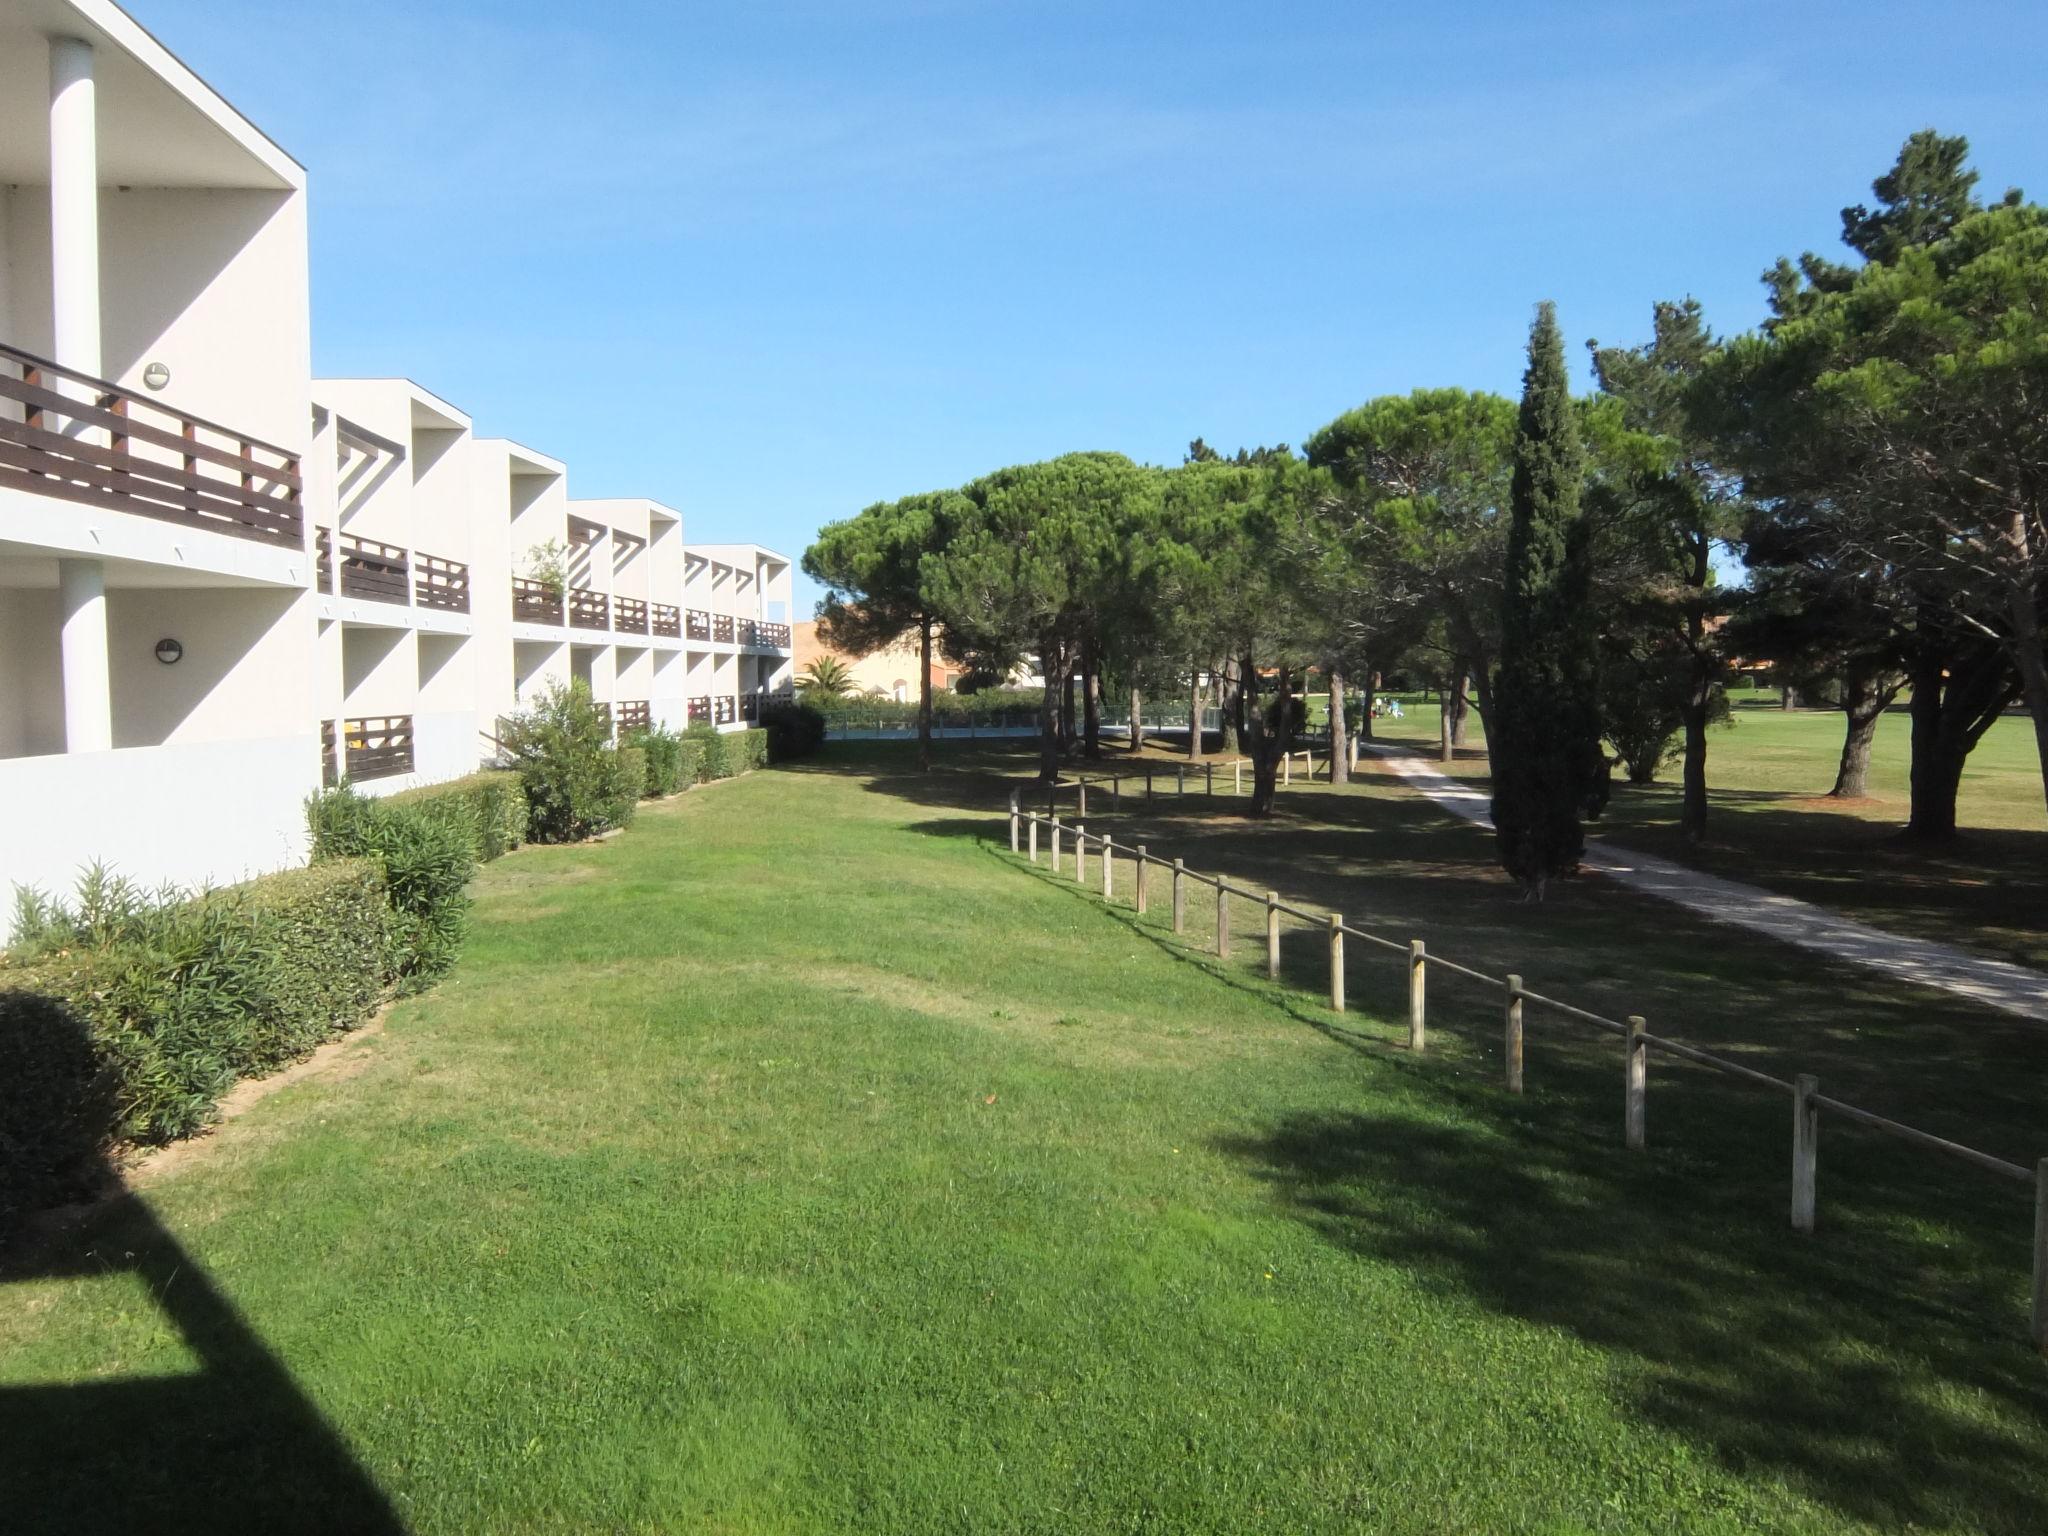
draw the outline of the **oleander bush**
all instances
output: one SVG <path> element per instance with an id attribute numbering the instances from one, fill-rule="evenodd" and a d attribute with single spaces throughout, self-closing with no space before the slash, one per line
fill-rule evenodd
<path id="1" fill-rule="evenodd" d="M 611 725 L 580 679 L 566 685 L 554 684 L 527 710 L 507 719 L 500 737 L 524 788 L 529 809 L 529 840 L 555 844 L 585 839 L 629 822 L 644 785 L 645 763 L 639 768 L 643 778 L 622 795 L 624 779 L 621 750 L 610 745 Z"/>
<path id="2" fill-rule="evenodd" d="M 479 862 L 489 862 L 522 845 L 526 838 L 529 812 L 520 775 L 512 770 L 483 770 L 461 778 L 407 790 L 387 798 L 391 804 L 419 806 L 438 816 L 467 818 L 472 833 L 474 852 Z"/>
<path id="3" fill-rule="evenodd" d="M 389 902 L 382 925 L 386 940 L 385 976 L 401 991 L 416 991 L 451 967 L 460 950 L 469 908 L 467 885 L 476 868 L 477 826 L 461 800 L 452 796 L 440 803 L 364 797 L 346 785 L 312 797 L 307 806 L 314 862 L 335 858 L 374 858 L 382 867 Z"/>
<path id="4" fill-rule="evenodd" d="M 684 778 L 684 742 L 681 736 L 663 726 L 657 725 L 632 732 L 625 744 L 643 751 L 646 759 L 646 782 L 643 795 L 648 798 L 664 797 L 675 793 L 695 780 Z"/>
<path id="5" fill-rule="evenodd" d="M 220 1097 L 239 1078 L 273 1070 L 365 1019 L 382 995 L 387 961 L 386 890 L 382 867 L 373 859 L 347 858 L 266 876 L 237 887 L 208 893 L 148 892 L 97 869 L 87 872 L 75 906 L 41 897 L 25 898 L 42 920 L 0 957 L 0 1231 L 26 1211 L 86 1195 L 106 1178 L 107 1154 L 117 1141 L 159 1143 L 190 1135 L 214 1119 Z"/>
<path id="6" fill-rule="evenodd" d="M 761 713 L 761 723 L 766 739 L 768 762 L 783 762 L 796 760 L 814 754 L 823 743 L 827 726 L 826 717 L 820 710 L 803 701 L 776 701 L 764 704 Z"/>
<path id="7" fill-rule="evenodd" d="M 622 828 L 630 824 L 637 812 L 639 801 L 646 795 L 649 771 L 647 754 L 644 748 L 634 745 L 621 745 L 611 751 L 600 801 L 601 815 L 608 828 Z"/>

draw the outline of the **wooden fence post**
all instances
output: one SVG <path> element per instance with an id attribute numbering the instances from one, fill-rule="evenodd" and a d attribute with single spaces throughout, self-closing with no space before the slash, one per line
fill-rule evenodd
<path id="1" fill-rule="evenodd" d="M 1038 863 L 1038 833 L 1039 823 L 1035 816 L 1028 822 L 1028 842 L 1030 862 L 1034 864 Z"/>
<path id="2" fill-rule="evenodd" d="M 1315 775 L 1312 750 L 1304 750 L 1306 776 L 1309 781 L 1313 782 Z"/>
<path id="3" fill-rule="evenodd" d="M 1227 959 L 1229 946 L 1229 916 L 1228 893 L 1220 879 L 1215 887 L 1217 896 L 1216 939 L 1216 953 L 1220 961 Z"/>
<path id="4" fill-rule="evenodd" d="M 1802 1074 L 1795 1077 L 1793 1103 L 1793 1149 L 1791 1223 L 1795 1231 L 1810 1234 L 1815 1230 L 1816 1212 L 1817 1141 L 1819 1126 L 1819 1108 L 1813 1101 L 1820 1089 L 1816 1075 Z"/>
<path id="5" fill-rule="evenodd" d="M 1051 872 L 1056 876 L 1060 873 L 1062 862 L 1062 850 L 1063 826 L 1056 816 L 1052 818 Z"/>
<path id="6" fill-rule="evenodd" d="M 1120 776 L 1111 778 L 1112 796 L 1112 811 L 1120 811 Z"/>
<path id="7" fill-rule="evenodd" d="M 1411 940 L 1409 967 L 1409 1049 L 1420 1054 L 1426 1049 L 1426 951 L 1424 940 Z"/>
<path id="8" fill-rule="evenodd" d="M 1523 1093 L 1523 994 L 1522 981 L 1519 975 L 1510 974 L 1505 978 L 1504 1039 L 1504 1060 L 1506 1084 L 1509 1093 Z"/>
<path id="9" fill-rule="evenodd" d="M 1241 780 L 1242 766 L 1242 758 L 1233 761 L 1233 796 L 1242 796 L 1242 784 Z"/>
<path id="10" fill-rule="evenodd" d="M 1177 796 L 1185 796 L 1185 771 L 1184 766 L 1176 766 L 1176 790 Z"/>
<path id="11" fill-rule="evenodd" d="M 1184 930 L 1185 906 L 1184 879 L 1184 864 L 1182 858 L 1175 858 L 1173 865 L 1172 890 L 1172 931 L 1176 934 L 1181 934 Z"/>
<path id="12" fill-rule="evenodd" d="M 1145 784 L 1145 797 L 1148 804 L 1152 801 L 1154 793 L 1153 774 L 1148 766 L 1144 776 Z"/>
<path id="13" fill-rule="evenodd" d="M 1106 904 L 1113 900 L 1113 840 L 1106 836 L 1102 841 L 1101 847 L 1102 863 L 1102 894 Z"/>
<path id="14" fill-rule="evenodd" d="M 1205 792 L 1206 796 L 1213 799 L 1214 793 L 1214 763 L 1205 763 Z"/>
<path id="15" fill-rule="evenodd" d="M 1281 969 L 1280 936 L 1280 916 L 1277 893 L 1269 891 L 1266 896 L 1266 923 L 1268 979 L 1279 979 Z"/>
<path id="16" fill-rule="evenodd" d="M 2037 1161 L 2035 1181 L 2036 1189 L 2031 1326 L 2033 1342 L 2044 1354 L 2048 1354 L 2048 1156 Z"/>
<path id="17" fill-rule="evenodd" d="M 1341 914 L 1332 913 L 1329 918 L 1330 1005 L 1333 1012 L 1341 1013 L 1345 1011 L 1345 973 L 1343 920 Z"/>
<path id="18" fill-rule="evenodd" d="M 1643 1039 L 1647 1021 L 1641 1016 L 1630 1016 L 1628 1020 L 1627 1049 L 1625 1064 L 1625 1142 L 1629 1150 L 1640 1151 L 1645 1147 L 1646 1133 L 1647 1046 Z"/>
<path id="19" fill-rule="evenodd" d="M 1074 877 L 1077 884 L 1085 884 L 1087 876 L 1086 853 L 1087 836 L 1085 830 L 1085 824 L 1077 823 L 1074 830 L 1075 873 Z"/>
<path id="20" fill-rule="evenodd" d="M 1283 753 L 1283 785 L 1291 786 L 1291 764 L 1292 752 Z"/>
<path id="21" fill-rule="evenodd" d="M 1009 798 L 1009 821 L 1010 847 L 1013 855 L 1019 852 L 1020 832 L 1019 791 L 1011 790 Z"/>
<path id="22" fill-rule="evenodd" d="M 1084 819 L 1087 813 L 1088 783 L 1087 779 L 1080 779 L 1078 783 L 1078 797 L 1077 816 Z"/>
<path id="23" fill-rule="evenodd" d="M 1135 878 L 1136 883 L 1135 896 L 1135 911 L 1141 915 L 1146 913 L 1148 905 L 1148 885 L 1149 859 L 1146 846 L 1139 844 L 1136 855 Z"/>

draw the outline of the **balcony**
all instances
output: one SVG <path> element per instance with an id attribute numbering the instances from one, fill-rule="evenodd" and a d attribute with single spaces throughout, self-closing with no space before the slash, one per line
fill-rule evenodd
<path id="1" fill-rule="evenodd" d="M 687 702 L 686 711 L 687 720 L 691 723 L 706 722 L 710 721 L 712 713 L 712 699 L 708 696 L 691 697 Z"/>
<path id="2" fill-rule="evenodd" d="M 605 593 L 572 587 L 567 594 L 568 623 L 571 627 L 606 631 L 610 626 L 610 605 Z"/>
<path id="3" fill-rule="evenodd" d="M 470 573 L 468 564 L 419 553 L 415 555 L 414 600 L 418 606 L 463 613 L 470 612 Z"/>
<path id="4" fill-rule="evenodd" d="M 739 718 L 744 722 L 752 723 L 758 721 L 761 701 L 758 695 L 750 693 L 739 696 Z"/>
<path id="5" fill-rule="evenodd" d="M 713 614 L 711 621 L 711 638 L 714 642 L 725 643 L 732 643 L 735 639 L 736 626 L 734 616 L 727 614 Z"/>
<path id="6" fill-rule="evenodd" d="M 304 540 L 299 462 L 293 453 L 200 418 L 179 413 L 103 380 L 54 365 L 34 355 L 0 343 L 0 397 L 19 410 L 20 419 L 0 418 L 0 485 L 269 544 L 299 548 Z"/>
<path id="7" fill-rule="evenodd" d="M 732 724 L 737 718 L 737 699 L 733 696 L 717 696 L 713 700 L 713 724 Z"/>
<path id="8" fill-rule="evenodd" d="M 651 604 L 651 634 L 657 637 L 680 639 L 682 632 L 682 617 L 680 609 L 671 605 Z"/>
<path id="9" fill-rule="evenodd" d="M 761 649 L 789 649 L 791 642 L 790 626 L 748 619 L 740 619 L 737 626 L 738 642 L 742 647 Z"/>
<path id="10" fill-rule="evenodd" d="M 345 532 L 339 536 L 339 590 L 343 597 L 403 604 L 409 601 L 411 585 L 409 553 L 405 548 L 364 539 Z"/>
<path id="11" fill-rule="evenodd" d="M 632 731 L 650 729 L 652 721 L 650 700 L 621 701 L 618 706 L 618 729 L 622 737 Z"/>
<path id="12" fill-rule="evenodd" d="M 333 531 L 325 526 L 316 525 L 314 532 L 315 570 L 316 591 L 325 594 L 332 594 L 334 587 L 333 558 Z"/>
<path id="13" fill-rule="evenodd" d="M 511 581 L 514 622 L 561 626 L 564 620 L 564 602 L 562 594 L 547 583 L 527 578 L 514 577 Z"/>
<path id="14" fill-rule="evenodd" d="M 711 637 L 711 619 L 707 610 L 689 609 L 686 614 L 686 634 L 688 639 L 709 641 Z"/>
<path id="15" fill-rule="evenodd" d="M 643 600 L 617 596 L 613 601 L 613 627 L 616 631 L 644 634 L 649 632 L 648 604 Z"/>
<path id="16" fill-rule="evenodd" d="M 350 781 L 365 781 L 412 773 L 414 765 L 413 720 L 412 715 L 347 719 L 323 724 L 323 748 L 331 764 L 335 728 L 338 723 L 342 747 L 342 770 Z"/>

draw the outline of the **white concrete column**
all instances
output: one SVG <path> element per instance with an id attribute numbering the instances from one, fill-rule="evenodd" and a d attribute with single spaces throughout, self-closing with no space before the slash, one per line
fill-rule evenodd
<path id="1" fill-rule="evenodd" d="M 58 561 L 61 622 L 60 650 L 65 726 L 65 750 L 72 753 L 110 750 L 112 746 L 109 654 L 103 563 L 96 559 L 65 559 Z"/>
<path id="2" fill-rule="evenodd" d="M 50 176 L 53 331 L 55 362 L 97 377 L 102 374 L 100 307 L 100 264 L 94 59 L 91 45 L 73 37 L 50 38 Z"/>

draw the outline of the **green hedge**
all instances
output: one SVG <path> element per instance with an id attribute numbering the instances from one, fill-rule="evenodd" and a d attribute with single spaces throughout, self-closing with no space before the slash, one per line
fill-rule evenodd
<path id="1" fill-rule="evenodd" d="M 823 743 L 827 726 L 825 716 L 810 704 L 800 701 L 770 701 L 761 708 L 761 724 L 766 735 L 768 760 L 772 762 L 788 762 L 812 755 Z"/>
<path id="2" fill-rule="evenodd" d="M 580 680 L 549 686 L 531 706 L 503 722 L 501 738 L 523 783 L 529 807 L 529 837 L 537 843 L 560 843 L 589 838 L 628 823 L 646 787 L 645 757 L 636 751 L 631 759 L 611 744 L 612 727 L 608 715 L 594 703 L 588 685 Z"/>
<path id="3" fill-rule="evenodd" d="M 465 817 L 471 830 L 475 858 L 487 863 L 522 845 L 526 839 L 529 811 L 520 774 L 509 770 L 484 770 L 464 777 L 400 792 L 387 798 L 387 803 L 418 806 L 439 817 Z"/>
<path id="4" fill-rule="evenodd" d="M 646 781 L 643 795 L 649 799 L 672 795 L 694 780 L 684 778 L 684 739 L 674 732 L 658 725 L 632 732 L 623 744 L 644 752 L 646 763 Z"/>
<path id="5" fill-rule="evenodd" d="M 68 936 L 49 922 L 32 943 L 0 957 L 0 1230 L 25 1211 L 87 1194 L 105 1178 L 105 1154 L 116 1140 L 158 1143 L 189 1135 L 214 1119 L 220 1097 L 238 1078 L 273 1070 L 366 1018 L 383 992 L 387 898 L 383 872 L 373 859 L 338 859 L 191 899 L 128 903 L 116 923 L 70 918 Z"/>
<path id="6" fill-rule="evenodd" d="M 765 765 L 767 759 L 768 733 L 760 728 L 722 733 L 702 723 L 690 727 L 684 739 L 696 745 L 699 753 L 695 782 L 701 783 L 733 776 Z"/>
<path id="7" fill-rule="evenodd" d="M 476 822 L 461 800 L 447 796 L 436 802 L 368 798 L 345 786 L 313 796 L 307 803 L 314 863 L 336 858 L 375 858 L 382 866 L 389 900 L 381 925 L 387 943 L 385 974 L 403 990 L 417 990 L 453 965 L 465 931 L 469 901 L 466 887 L 476 868 Z"/>

